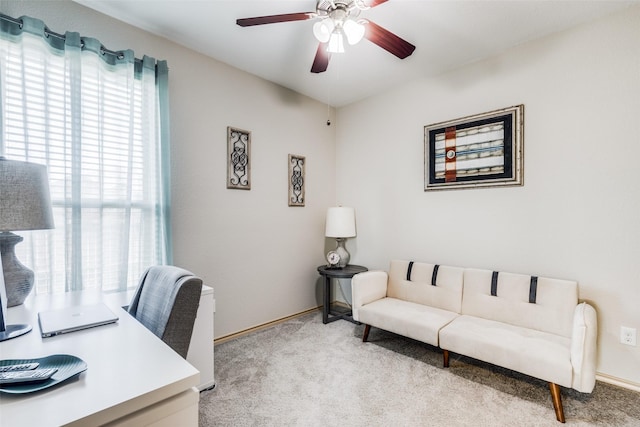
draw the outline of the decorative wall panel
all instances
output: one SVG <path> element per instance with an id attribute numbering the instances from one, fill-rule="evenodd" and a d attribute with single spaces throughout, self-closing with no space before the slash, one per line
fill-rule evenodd
<path id="1" fill-rule="evenodd" d="M 305 172 L 306 162 L 305 157 L 296 155 L 289 154 L 288 157 L 289 197 L 289 206 L 305 206 Z"/>
<path id="2" fill-rule="evenodd" d="M 519 105 L 503 109 L 441 123 L 425 126 L 425 191 L 439 189 L 523 185 L 523 119 L 524 105 Z"/>
<path id="3" fill-rule="evenodd" d="M 232 189 L 241 189 L 250 190 L 251 186 L 251 132 L 231 127 L 227 127 L 227 188 Z"/>

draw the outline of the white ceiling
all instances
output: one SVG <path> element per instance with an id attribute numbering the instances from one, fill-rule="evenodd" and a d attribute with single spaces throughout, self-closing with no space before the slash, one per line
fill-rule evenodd
<path id="1" fill-rule="evenodd" d="M 236 18 L 315 11 L 316 0 L 74 0 L 79 3 L 258 76 L 333 106 L 342 106 L 414 79 L 435 75 L 496 54 L 512 46 L 581 24 L 640 2 L 640 0 L 577 0 L 490 0 L 391 0 L 361 13 L 360 17 L 373 21 L 415 45 L 416 49 L 412 56 L 401 60 L 365 39 L 355 46 L 347 46 L 345 54 L 333 54 L 326 73 L 312 74 L 310 70 L 318 44 L 312 33 L 313 20 L 270 24 L 243 28 L 236 25 Z"/>

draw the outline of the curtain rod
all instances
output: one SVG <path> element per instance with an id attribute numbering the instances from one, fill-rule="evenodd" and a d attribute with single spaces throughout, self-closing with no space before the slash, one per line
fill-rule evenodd
<path id="1" fill-rule="evenodd" d="M 101 44 L 100 50 L 102 54 L 109 54 L 116 57 L 118 59 L 122 59 L 125 55 L 120 51 L 113 51 L 106 48 Z M 22 29 L 23 25 L 23 21 L 21 19 L 17 19 L 4 14 L 0 14 L 0 19 L 2 19 L 17 25 Z M 45 25 L 44 30 L 46 38 L 52 36 L 64 41 L 66 39 L 65 35 L 59 34 L 52 31 Z M 84 46 L 84 42 L 81 36 L 82 47 Z M 139 61 L 136 57 L 135 61 Z"/>

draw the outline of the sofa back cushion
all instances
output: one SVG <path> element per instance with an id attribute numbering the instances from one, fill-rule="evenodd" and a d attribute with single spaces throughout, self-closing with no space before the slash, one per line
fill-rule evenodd
<path id="1" fill-rule="evenodd" d="M 462 309 L 463 314 L 494 320 L 567 337 L 571 337 L 574 310 L 578 302 L 578 293 L 577 282 L 564 280 L 539 277 L 532 280 L 531 276 L 504 272 L 493 272 L 489 270 L 465 269 Z"/>
<path id="2" fill-rule="evenodd" d="M 416 303 L 423 304 L 460 314 L 462 297 L 463 273 L 463 268 L 444 266 L 438 266 L 431 264 L 399 260 L 392 260 L 390 266 L 387 293 L 388 297 L 396 298 Z"/>

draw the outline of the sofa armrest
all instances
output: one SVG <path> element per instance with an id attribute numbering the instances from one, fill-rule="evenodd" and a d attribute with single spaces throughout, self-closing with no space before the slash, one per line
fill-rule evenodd
<path id="1" fill-rule="evenodd" d="M 584 302 L 576 306 L 574 313 L 573 324 L 573 329 L 571 341 L 571 361 L 573 368 L 573 384 L 572 388 L 580 392 L 589 393 L 593 390 L 595 383 L 597 348 L 597 317 L 595 309 L 590 305 Z"/>
<path id="2" fill-rule="evenodd" d="M 368 272 L 359 273 L 353 276 L 352 281 L 352 312 L 354 320 L 358 321 L 358 309 L 364 305 L 383 298 L 386 297 L 387 289 L 388 274 L 383 271 L 366 271 Z"/>

